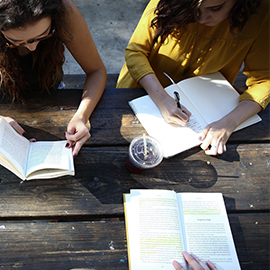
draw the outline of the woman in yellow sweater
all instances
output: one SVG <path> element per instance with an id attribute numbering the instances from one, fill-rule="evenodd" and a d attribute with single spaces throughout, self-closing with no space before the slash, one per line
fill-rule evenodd
<path id="1" fill-rule="evenodd" d="M 248 118 L 266 108 L 269 102 L 270 96 L 269 63 L 269 0 L 170 0 L 151 0 L 144 12 L 136 28 L 126 49 L 125 57 L 126 61 L 118 78 L 117 88 L 144 88 L 159 108 L 164 118 L 168 123 L 186 125 L 191 113 L 184 107 L 180 110 L 173 99 L 165 92 L 164 87 L 168 86 L 170 82 L 163 72 L 169 74 L 172 79 L 177 82 L 189 77 L 220 71 L 232 85 L 244 61 L 244 68 L 243 73 L 248 76 L 246 83 L 248 88 L 240 97 L 237 108 L 220 120 L 207 126 L 200 135 L 202 142 L 201 146 L 205 153 L 211 155 L 222 154 L 226 149 L 226 143 L 234 129 Z"/>

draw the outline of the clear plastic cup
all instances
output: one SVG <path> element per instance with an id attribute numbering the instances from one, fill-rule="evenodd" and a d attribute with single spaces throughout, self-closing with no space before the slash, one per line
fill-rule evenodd
<path id="1" fill-rule="evenodd" d="M 159 165 L 163 159 L 163 153 L 162 148 L 160 144 L 157 140 L 152 137 L 145 135 L 143 136 L 139 136 L 133 139 L 129 147 L 129 154 L 126 161 L 126 168 L 132 173 L 138 174 L 145 170 L 152 168 L 153 168 Z"/>

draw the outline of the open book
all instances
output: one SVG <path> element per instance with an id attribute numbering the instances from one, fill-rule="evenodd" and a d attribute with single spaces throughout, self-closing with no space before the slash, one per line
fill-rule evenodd
<path id="1" fill-rule="evenodd" d="M 163 148 L 164 157 L 169 157 L 201 144 L 198 134 L 209 124 L 220 119 L 236 108 L 238 104 L 239 94 L 224 77 L 221 73 L 217 72 L 211 74 L 189 78 L 176 84 L 174 83 L 165 89 L 170 96 L 174 98 L 174 90 L 180 94 L 181 102 L 192 114 L 192 115 L 186 127 L 174 127 L 165 122 L 158 108 L 148 95 L 135 99 L 128 103 L 149 135 L 157 139 L 161 144 Z M 257 114 L 237 127 L 236 131 L 262 120 Z"/>
<path id="2" fill-rule="evenodd" d="M 51 142 L 47 141 L 31 142 L 16 132 L 5 119 L 1 117 L 0 120 L 0 164 L 12 172 L 23 180 L 42 179 L 53 178 L 68 175 L 74 175 L 74 167 L 72 151 L 73 150 L 65 148 L 66 141 L 59 141 Z"/>
<path id="3" fill-rule="evenodd" d="M 152 270 L 175 270 L 172 264 L 172 260 L 177 260 L 185 269 L 189 269 L 181 252 L 186 251 L 194 254 L 204 261 L 209 260 L 213 262 L 219 270 L 237 270 L 241 269 L 238 260 L 224 203 L 223 198 L 221 193 L 177 193 L 167 190 L 146 190 L 131 190 L 129 194 L 124 194 L 124 200 L 129 266 L 129 270 L 139 270 L 143 269 Z"/>

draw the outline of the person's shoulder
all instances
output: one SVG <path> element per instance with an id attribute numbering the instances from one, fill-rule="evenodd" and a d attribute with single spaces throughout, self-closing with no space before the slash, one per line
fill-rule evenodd
<path id="1" fill-rule="evenodd" d="M 75 11 L 73 10 L 78 8 L 77 7 L 73 0 L 62 0 L 64 6 L 66 11 L 69 12 Z"/>

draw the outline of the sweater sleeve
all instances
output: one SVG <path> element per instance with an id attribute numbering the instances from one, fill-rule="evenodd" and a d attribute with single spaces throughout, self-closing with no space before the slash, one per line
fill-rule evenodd
<path id="1" fill-rule="evenodd" d="M 125 51 L 125 58 L 127 67 L 133 79 L 137 82 L 143 77 L 148 74 L 154 72 L 150 64 L 148 59 L 150 52 L 152 48 L 152 42 L 155 34 L 155 30 L 150 27 L 151 22 L 154 17 L 154 11 L 157 5 L 158 1 L 156 0 L 151 0 L 144 11 L 140 20 L 133 34 Z"/>
<path id="2" fill-rule="evenodd" d="M 270 60 L 269 51 L 269 39 L 270 41 L 269 32 L 269 16 L 267 16 L 259 31 L 258 30 L 259 35 L 257 39 L 253 43 L 248 53 L 244 62 L 245 66 L 243 72 L 247 77 L 246 84 L 248 88 L 240 97 L 239 101 L 246 100 L 252 100 L 256 102 L 261 105 L 264 110 L 270 102 L 270 81 L 269 58 Z"/>

